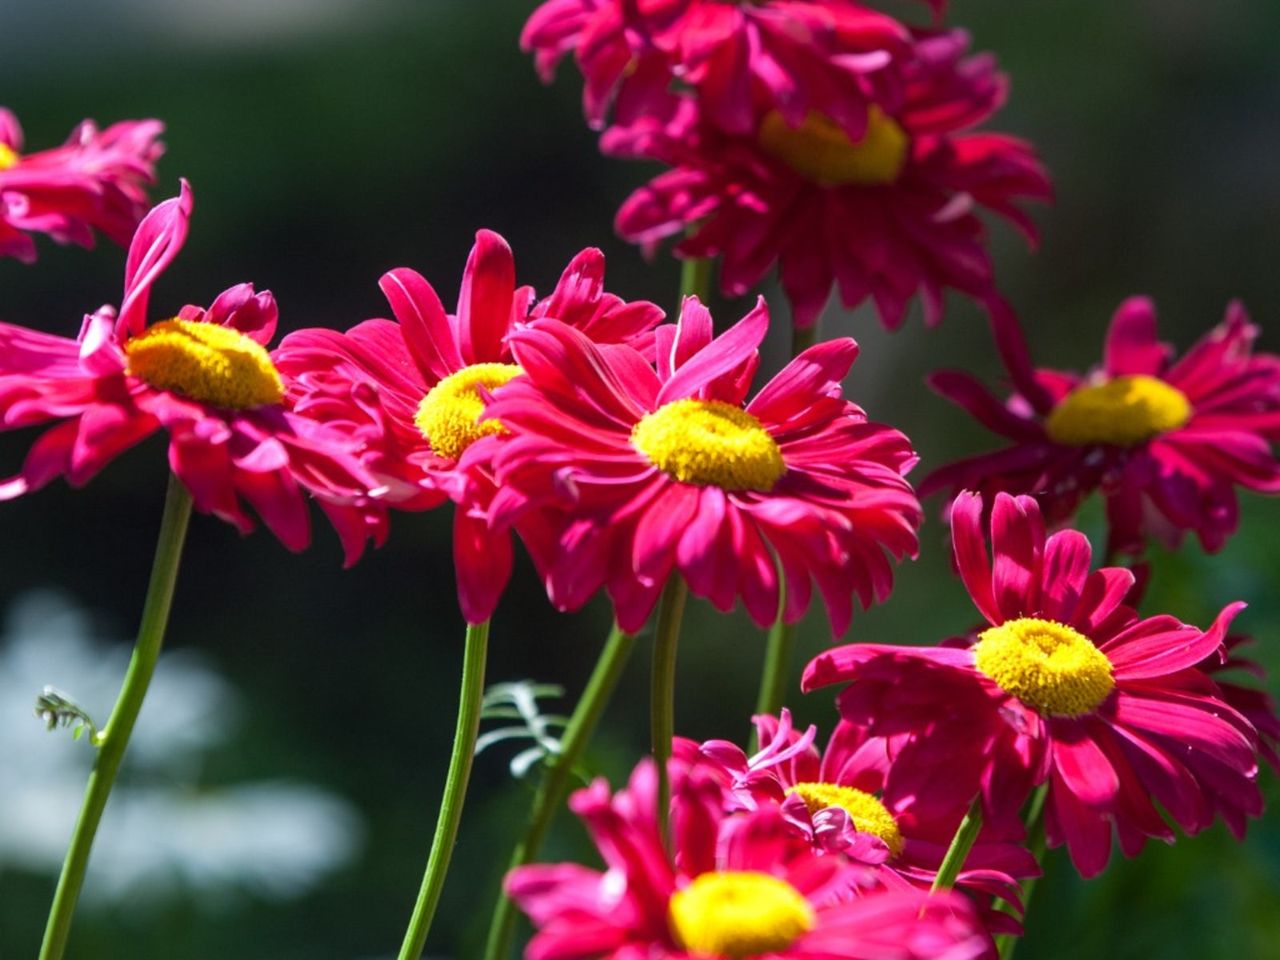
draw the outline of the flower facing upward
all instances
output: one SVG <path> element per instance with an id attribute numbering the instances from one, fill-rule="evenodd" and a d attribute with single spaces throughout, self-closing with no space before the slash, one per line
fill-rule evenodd
<path id="1" fill-rule="evenodd" d="M 731 133 L 750 134 L 758 104 L 783 111 L 797 125 L 808 110 L 818 110 L 836 119 L 855 138 L 866 126 L 868 105 L 900 92 L 894 59 L 909 46 L 910 32 L 893 18 L 848 0 L 765 0 L 749 3 L 726 3 L 719 0 L 547 0 L 532 14 L 522 34 L 522 47 L 534 53 L 538 72 L 548 81 L 562 57 L 573 52 L 584 77 L 584 110 L 593 126 L 603 126 L 611 104 L 615 105 L 615 122 L 626 124 L 669 119 L 680 99 L 671 90 L 680 84 L 692 91 L 697 109 L 710 123 Z"/>
<path id="2" fill-rule="evenodd" d="M 736 326 L 713 340 L 711 316 L 696 298 L 687 298 L 678 325 L 657 329 L 657 370 L 629 347 L 601 348 L 567 325 L 544 319 L 512 334 L 513 351 L 526 376 L 506 386 L 487 412 L 512 431 L 487 450 L 502 488 L 494 500 L 495 523 L 548 507 L 564 512 L 552 553 L 541 561 L 552 600 L 563 609 L 577 608 L 601 585 L 607 587 L 623 630 L 639 630 L 670 575 L 683 575 L 692 591 L 727 611 L 739 595 L 758 624 L 771 624 L 778 614 L 778 568 L 786 582 L 785 619 L 794 623 L 809 605 L 812 576 L 823 593 L 834 630 L 847 628 L 855 591 L 865 606 L 889 594 L 893 572 L 885 551 L 898 558 L 916 552 L 919 505 L 903 475 L 916 461 L 907 438 L 895 430 L 868 421 L 862 410 L 843 398 L 840 383 L 858 353 L 853 340 L 839 339 L 810 348 L 789 364 L 744 407 L 768 320 L 763 301 Z"/>
<path id="3" fill-rule="evenodd" d="M 100 132 L 91 120 L 82 121 L 62 147 L 24 154 L 22 130 L 13 114 L 0 107 L 0 257 L 12 256 L 29 263 L 36 259 L 36 248 L 31 233 L 46 233 L 58 242 L 93 247 L 95 228 L 119 244 L 126 244 L 149 207 L 145 187 L 154 181 L 154 166 L 164 148 L 157 140 L 164 126 L 157 120 L 119 122 Z"/>
<path id="4" fill-rule="evenodd" d="M 36 489 L 63 475 L 74 487 L 85 484 L 109 461 L 162 426 L 170 433 L 169 465 L 193 497 L 195 509 L 214 514 L 247 533 L 254 525 L 242 506 L 246 501 L 289 549 L 300 550 L 310 542 L 310 522 L 304 491 L 338 502 L 354 502 L 368 495 L 374 482 L 355 458 L 354 445 L 330 429 L 285 409 L 282 403 L 288 385 L 265 348 L 275 330 L 277 313 L 273 297 L 244 283 L 222 292 L 208 308 L 185 306 L 176 316 L 147 325 L 147 309 L 151 286 L 181 249 L 187 233 L 192 197 L 184 181 L 181 195 L 157 205 L 141 223 L 129 249 L 121 312 L 106 306 L 86 317 L 79 338 L 74 340 L 0 323 L 0 422 L 5 430 L 59 421 L 34 443 L 19 474 L 0 483 L 0 499 L 10 499 Z"/>
<path id="5" fill-rule="evenodd" d="M 784 707 L 779 718 L 758 715 L 755 720 L 762 749 L 750 758 L 733 742 L 714 740 L 701 744 L 677 739 L 675 757 L 717 770 L 732 799 L 745 810 L 778 807 L 783 817 L 819 851 L 840 853 L 866 868 L 864 884 L 896 889 L 914 886 L 928 891 L 968 804 L 948 791 L 933 790 L 929 781 L 939 773 L 935 770 L 913 770 L 889 758 L 888 744 L 844 720 L 838 723 L 821 755 L 814 745 L 815 727 L 802 733 L 794 729 L 789 712 Z M 1016 843 L 996 840 L 988 827 L 973 847 L 957 880 L 957 887 L 973 894 L 990 909 L 994 896 L 1019 904 L 1018 878 L 1037 875 L 1040 870 L 1030 852 Z M 994 929 L 1020 930 L 1009 914 L 986 908 L 983 915 Z"/>
<path id="6" fill-rule="evenodd" d="M 1017 202 L 1050 199 L 1049 178 L 1026 143 L 1004 135 L 969 131 L 1002 105 L 1007 85 L 989 56 L 967 57 L 968 36 L 955 31 L 920 36 L 903 62 L 902 96 L 872 105 L 863 128 L 851 133 L 849 125 L 817 107 L 795 117 L 775 109 L 757 109 L 749 132 L 733 135 L 702 121 L 691 111 L 659 133 L 644 123 L 610 130 L 602 141 L 608 151 L 660 160 L 673 167 L 631 195 L 619 210 L 615 224 L 621 236 L 650 248 L 665 238 L 688 234 L 675 249 L 683 257 L 721 256 L 720 283 L 726 295 L 743 295 L 776 263 L 798 327 L 814 324 L 835 284 L 847 308 L 871 299 L 887 328 L 900 327 L 909 302 L 919 293 L 929 325 L 941 321 L 943 290 L 956 289 L 986 304 L 997 296 L 980 207 L 1007 218 L 1033 240 L 1036 229 Z"/>
<path id="7" fill-rule="evenodd" d="M 604 291 L 604 258 L 597 249 L 584 250 L 571 261 L 550 297 L 535 303 L 532 289 L 516 286 L 514 260 L 508 244 L 494 232 L 480 231 L 466 264 L 456 315 L 447 315 L 433 287 L 415 271 L 401 267 L 384 275 L 380 284 L 398 322 L 381 319 L 367 320 L 344 333 L 312 328 L 287 335 L 275 357 L 281 370 L 293 378 L 288 398 L 292 408 L 342 431 L 360 446 L 362 460 L 388 490 L 380 499 L 328 508 L 346 544 L 348 565 L 359 559 L 369 535 L 381 543 L 388 530 L 388 508 L 427 510 L 449 499 L 456 501 L 454 544 L 460 603 L 465 617 L 474 623 L 490 618 L 513 565 L 510 535 L 490 530 L 484 514 L 494 489 L 484 464 L 458 462 L 477 439 L 505 434 L 498 420 L 480 420 L 488 395 L 520 374 L 506 339 L 516 324 L 551 315 L 603 343 L 628 342 L 651 353 L 654 326 L 662 320 L 662 310 L 647 302 L 628 303 Z M 528 538 L 538 534 L 533 517 L 519 529 Z"/>
<path id="8" fill-rule="evenodd" d="M 1009 823 L 1026 797 L 1027 780 L 1019 772 L 990 769 L 1010 760 L 1004 746 L 1012 728 L 1037 745 L 1020 758 L 1032 782 L 1048 782 L 1046 829 L 1051 845 L 1065 844 L 1080 874 L 1091 877 L 1106 867 L 1114 827 L 1125 855 L 1135 855 L 1149 836 L 1172 842 L 1174 835 L 1153 800 L 1189 835 L 1201 831 L 1219 814 L 1239 837 L 1246 817 L 1260 814 L 1262 801 L 1256 783 L 1258 736 L 1251 723 L 1226 703 L 1221 691 L 1196 665 L 1221 651 L 1227 627 L 1243 604 L 1229 605 L 1205 632 L 1165 615 L 1143 619 L 1123 602 L 1135 579 L 1127 568 L 1105 568 L 1089 573 L 1091 551 L 1086 537 L 1070 529 L 1046 537 L 1041 514 L 1032 498 L 998 495 L 992 514 L 993 559 L 988 559 L 981 523 L 982 501 L 974 494 L 962 494 L 952 507 L 952 532 L 958 568 L 972 599 L 989 624 L 969 647 L 901 648 L 855 645 L 820 654 L 805 670 L 804 689 L 856 679 L 840 700 L 841 713 L 854 723 L 907 730 L 900 719 L 868 716 L 878 685 L 909 682 L 917 701 L 932 700 L 912 722 L 921 730 L 959 701 L 966 705 L 965 722 L 928 727 L 936 757 L 950 756 L 954 771 L 980 768 L 980 775 L 955 789 L 982 794 L 993 823 Z M 1000 776 L 1024 789 L 997 791 L 990 784 Z"/>
<path id="9" fill-rule="evenodd" d="M 986 955 L 988 942 L 964 897 L 950 893 L 932 897 L 915 890 L 858 892 L 857 868 L 839 854 L 822 856 L 790 831 L 776 808 L 726 815 L 714 780 L 698 769 L 673 776 L 672 825 L 674 856 L 669 856 L 658 833 L 653 766 L 647 761 L 635 770 L 629 787 L 612 796 L 601 780 L 573 795 L 570 806 L 586 824 L 606 864 L 606 873 L 570 863 L 515 868 L 505 880 L 508 893 L 529 915 L 537 931 L 526 951 L 527 960 L 628 960 L 641 957 L 697 960 L 818 960 L 837 957 L 852 960 L 968 960 Z"/>
<path id="10" fill-rule="evenodd" d="M 1017 393 L 1003 404 L 968 374 L 946 370 L 931 377 L 933 388 L 1013 443 L 1007 449 L 966 459 L 937 470 L 925 480 L 921 491 L 975 489 L 990 495 L 998 491 L 1035 496 L 1050 523 L 1067 521 L 1087 494 L 1100 489 L 1105 499 L 1109 526 L 1108 552 L 1143 553 L 1148 535 L 1173 545 L 1192 530 L 1208 552 L 1220 549 L 1239 524 L 1235 486 L 1267 493 L 1280 493 L 1280 466 L 1271 447 L 1280 437 L 1280 356 L 1252 353 L 1258 332 L 1239 303 L 1228 305 L 1225 319 L 1177 361 L 1170 361 L 1171 349 L 1156 339 L 1154 306 L 1148 298 L 1131 298 L 1117 309 L 1108 332 L 1102 366 L 1090 375 L 1010 366 Z"/>

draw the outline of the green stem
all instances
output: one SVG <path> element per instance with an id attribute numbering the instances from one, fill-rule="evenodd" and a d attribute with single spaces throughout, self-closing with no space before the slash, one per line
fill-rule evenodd
<path id="1" fill-rule="evenodd" d="M 690 258 L 682 261 L 681 272 L 681 299 L 687 296 L 697 296 L 705 306 L 711 293 L 713 260 L 709 258 Z"/>
<path id="2" fill-rule="evenodd" d="M 931 892 L 952 889 L 973 846 L 981 830 L 982 825 L 981 798 L 976 796 L 967 813 L 961 822 L 944 857 L 931 888 Z"/>
<path id="3" fill-rule="evenodd" d="M 444 884 L 457 834 L 473 759 L 480 719 L 489 631 L 489 621 L 467 626 L 458 715 L 451 757 L 431 848 L 422 884 L 399 955 L 399 960 L 420 960 L 430 927 Z"/>
<path id="4" fill-rule="evenodd" d="M 1044 812 L 1048 786 L 1044 784 L 1033 794 L 1026 821 L 1028 840 L 1027 844 L 1037 863 L 1043 866 L 1046 843 Z M 1001 934 L 995 937 L 1000 960 L 1010 960 L 1021 938 L 1013 934 Z M 1029 910 L 1030 903 L 1038 878 L 1032 877 L 1023 882 L 1021 892 L 1024 917 Z M 1000 904 L 1003 909 L 1006 905 Z"/>
<path id="5" fill-rule="evenodd" d="M 768 635 L 764 665 L 756 705 L 756 714 L 777 714 L 785 702 L 787 689 L 790 678 L 790 667 L 796 643 L 798 624 L 785 623 L 783 617 L 786 606 L 786 591 L 779 566 L 780 587 L 778 615 Z M 815 344 L 818 334 L 818 326 L 816 322 L 807 328 L 792 327 L 791 359 Z M 753 752 L 758 746 L 756 734 L 753 730 L 751 738 Z"/>
<path id="6" fill-rule="evenodd" d="M 162 646 L 192 504 L 191 496 L 176 477 L 170 474 L 158 540 L 137 638 L 120 694 L 105 726 L 94 741 L 98 749 L 78 818 L 61 871 L 39 956 L 40 960 L 60 960 L 65 950 L 75 907 L 89 861 L 93 841 L 139 713 Z"/>
<path id="7" fill-rule="evenodd" d="M 622 631 L 615 623 L 605 643 L 603 651 L 564 731 L 557 756 L 549 759 L 534 798 L 525 832 L 515 848 L 510 865 L 510 870 L 531 863 L 538 854 L 555 815 L 563 804 L 571 783 L 573 770 L 578 764 L 618 683 L 634 646 L 635 636 Z M 507 960 L 510 955 L 517 917 L 516 905 L 501 890 L 494 910 L 484 956 L 486 960 Z"/>
<path id="8" fill-rule="evenodd" d="M 657 814 L 660 832 L 663 838 L 667 839 L 670 804 L 670 789 L 668 762 L 671 756 L 674 731 L 674 692 L 677 646 L 688 589 L 683 577 L 673 571 L 664 589 L 658 608 L 652 671 L 651 714 L 652 751 L 658 779 Z"/>
<path id="9" fill-rule="evenodd" d="M 756 706 L 756 714 L 777 714 L 784 704 L 790 677 L 790 668 L 797 637 L 797 624 L 784 623 L 782 612 L 786 602 L 784 583 L 779 589 L 780 599 L 779 614 L 768 635 L 765 660 Z"/>

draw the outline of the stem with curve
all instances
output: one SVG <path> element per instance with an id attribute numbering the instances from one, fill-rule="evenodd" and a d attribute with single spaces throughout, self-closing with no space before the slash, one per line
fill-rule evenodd
<path id="1" fill-rule="evenodd" d="M 399 955 L 399 960 L 420 960 L 433 917 L 443 888 L 458 830 L 472 765 L 480 720 L 489 632 L 489 621 L 467 625 L 459 707 L 451 757 L 431 848 L 422 884 Z"/>
<path id="2" fill-rule="evenodd" d="M 61 871 L 39 955 L 40 960 L 59 960 L 64 954 L 78 897 L 85 877 L 92 845 L 161 651 L 192 506 L 191 496 L 175 475 L 170 475 L 158 540 L 137 638 L 121 691 L 107 723 L 94 740 L 98 752 L 86 788 L 85 795 Z"/>
<path id="3" fill-rule="evenodd" d="M 556 813 L 563 805 L 571 783 L 573 770 L 578 764 L 618 683 L 635 644 L 635 636 L 622 631 L 615 623 L 605 643 L 604 648 L 561 738 L 559 752 L 548 761 L 535 796 L 526 828 L 513 853 L 509 870 L 531 863 L 537 856 Z M 484 956 L 485 960 L 505 960 L 509 957 L 517 918 L 515 903 L 500 890 L 491 923 Z"/>

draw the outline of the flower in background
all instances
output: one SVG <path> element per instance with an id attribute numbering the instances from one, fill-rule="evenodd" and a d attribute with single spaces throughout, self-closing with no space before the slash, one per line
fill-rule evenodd
<path id="1" fill-rule="evenodd" d="M 158 120 L 122 121 L 100 131 L 91 120 L 82 121 L 62 147 L 23 154 L 23 132 L 14 114 L 0 107 L 0 257 L 13 256 L 27 263 L 36 260 L 36 247 L 31 233 L 46 233 L 58 242 L 93 247 L 95 228 L 124 246 L 149 207 L 145 188 L 155 180 L 154 166 L 164 149 L 158 138 L 164 127 Z"/>
<path id="2" fill-rule="evenodd" d="M 272 900 L 301 897 L 356 857 L 364 829 L 358 812 L 344 799 L 316 785 L 290 780 L 214 784 L 202 783 L 201 771 L 210 753 L 237 739 L 241 703 L 237 691 L 193 649 L 166 654 L 163 668 L 157 672 L 131 745 L 125 780 L 114 790 L 96 846 L 84 897 L 112 901 L 116 913 L 191 890 L 201 903 L 241 889 Z M 94 635 L 87 614 L 63 595 L 31 592 L 12 604 L 0 644 L 0 790 L 6 801 L 0 823 L 0 870 L 15 869 L 55 876 L 63 860 L 94 751 L 84 742 L 50 734 L 31 714 L 32 696 L 50 681 L 71 692 L 99 722 L 106 718 L 128 661 L 128 646 Z"/>
<path id="3" fill-rule="evenodd" d="M 852 308 L 870 298 L 888 329 L 900 327 L 910 300 L 919 293 L 928 325 L 941 321 L 943 290 L 955 289 L 988 305 L 997 298 L 985 224 L 976 213 L 984 208 L 1009 220 L 1034 242 L 1037 230 L 1018 202 L 1051 199 L 1050 180 L 1027 143 L 1005 135 L 971 130 L 1001 107 L 1008 84 L 989 55 L 966 57 L 969 37 L 959 30 L 919 35 L 901 65 L 903 93 L 872 106 L 860 133 L 819 107 L 797 117 L 775 109 L 756 109 L 750 131 L 732 135 L 708 123 L 694 110 L 658 132 L 645 123 L 607 131 L 602 144 L 610 152 L 660 160 L 672 167 L 632 194 L 618 212 L 616 226 L 621 236 L 650 248 L 667 237 L 684 236 L 675 251 L 682 257 L 720 257 L 720 284 L 726 295 L 741 296 L 776 264 L 798 328 L 813 326 L 835 285 L 844 306 Z"/>
<path id="4" fill-rule="evenodd" d="M 627 303 L 604 290 L 604 258 L 598 249 L 586 249 L 573 258 L 551 296 L 535 303 L 532 288 L 516 286 L 514 256 L 505 241 L 492 231 L 480 231 L 466 264 L 456 314 L 448 316 L 432 285 L 407 267 L 389 271 L 379 282 L 398 322 L 370 319 L 345 332 L 312 328 L 287 335 L 273 359 L 289 379 L 288 402 L 293 411 L 329 425 L 359 445 L 362 460 L 386 490 L 377 500 L 324 506 L 343 538 L 349 565 L 359 558 L 369 537 L 381 544 L 388 532 L 389 508 L 425 511 L 451 499 L 458 504 L 454 526 L 454 553 L 460 604 L 467 621 L 477 623 L 490 618 L 510 574 L 513 556 L 509 533 L 490 531 L 485 513 L 494 488 L 484 466 L 459 461 L 476 439 L 505 433 L 498 421 L 480 421 L 489 394 L 520 374 L 507 339 L 516 324 L 544 316 L 555 317 L 600 343 L 628 343 L 651 354 L 654 328 L 663 318 L 662 310 L 648 302 Z M 532 517 L 517 529 L 529 538 L 538 534 Z"/>
<path id="5" fill-rule="evenodd" d="M 865 866 L 869 881 L 891 889 L 930 889 L 950 843 L 967 809 L 968 801 L 933 785 L 935 780 L 954 776 L 950 766 L 913 769 L 890 759 L 887 743 L 846 721 L 839 722 L 821 754 L 814 746 L 816 727 L 801 733 L 795 730 L 785 707 L 778 718 L 765 715 L 754 717 L 761 749 L 750 758 L 735 744 L 717 739 L 700 744 L 677 738 L 674 756 L 687 762 L 700 763 L 718 771 L 731 796 L 746 810 L 778 806 L 785 819 L 819 851 L 840 853 Z M 989 828 L 980 835 L 956 881 L 957 888 L 976 896 L 990 931 L 1021 932 L 1011 915 L 992 909 L 995 897 L 1020 905 L 1019 879 L 1040 874 L 1035 858 L 1021 845 L 996 839 Z"/>
<path id="6" fill-rule="evenodd" d="M 584 78 L 584 110 L 592 126 L 602 127 L 612 104 L 617 124 L 669 119 L 682 98 L 672 91 L 677 84 L 691 90 L 698 110 L 708 122 L 730 133 L 751 135 L 759 106 L 780 111 L 797 127 L 811 109 L 830 117 L 855 140 L 865 132 L 870 104 L 901 93 L 894 60 L 911 43 L 908 29 L 891 17 L 847 0 L 769 0 L 745 5 L 713 0 L 640 0 L 548 0 L 532 14 L 522 34 L 522 47 L 533 53 L 539 74 L 549 82 L 561 58 L 573 52 Z"/>
<path id="7" fill-rule="evenodd" d="M 1239 302 L 1229 304 L 1224 320 L 1175 362 L 1169 345 L 1157 341 L 1155 309 L 1149 298 L 1135 296 L 1118 307 L 1107 335 L 1102 366 L 1087 375 L 1008 364 L 1016 392 L 1003 404 L 967 373 L 946 370 L 931 377 L 932 387 L 987 427 L 1012 441 L 1012 446 L 940 468 L 925 479 L 920 491 L 975 489 L 989 497 L 997 491 L 1034 496 L 1052 525 L 1070 520 L 1085 495 L 1100 489 L 1105 500 L 1109 528 L 1108 553 L 1143 553 L 1148 535 L 1174 547 L 1189 530 L 1194 531 L 1206 551 L 1219 551 L 1239 524 L 1235 486 L 1266 493 L 1280 493 L 1280 467 L 1271 445 L 1280 439 L 1280 356 L 1252 353 L 1258 331 Z M 1003 338 L 1020 337 L 1015 327 L 1008 327 Z"/>
<path id="8" fill-rule="evenodd" d="M 1206 632 L 1165 615 L 1142 619 L 1124 602 L 1135 580 L 1128 568 L 1104 568 L 1090 573 L 1091 548 L 1085 536 L 1071 529 L 1046 537 L 1043 520 L 1033 498 L 998 495 L 991 517 L 992 559 L 984 544 L 981 498 L 965 493 L 952 504 L 952 533 L 957 565 L 968 592 L 989 624 L 969 647 L 901 648 L 857 644 L 825 652 L 807 666 L 804 689 L 857 680 L 840 700 L 841 715 L 877 734 L 877 721 L 907 740 L 916 735 L 897 718 L 868 716 L 865 688 L 887 682 L 910 683 L 917 698 L 937 701 L 936 717 L 948 711 L 948 699 L 961 697 L 972 711 L 963 724 L 915 728 L 931 739 L 935 756 L 947 755 L 962 769 L 976 762 L 986 767 L 977 782 L 956 787 L 982 796 L 992 823 L 1014 822 L 1028 791 L 1018 772 L 1004 782 L 1023 785 L 1021 790 L 992 789 L 1011 728 L 1038 746 L 1023 758 L 1032 783 L 1047 782 L 1046 829 L 1050 845 L 1065 844 L 1078 871 L 1087 878 L 1101 872 L 1109 858 L 1114 828 L 1125 856 L 1137 855 L 1149 836 L 1172 842 L 1176 837 L 1155 803 L 1190 836 L 1208 827 L 1219 813 L 1237 838 L 1243 835 L 1246 817 L 1260 815 L 1263 801 L 1256 784 L 1258 735 L 1251 723 L 1226 703 L 1221 691 L 1196 665 L 1222 651 L 1226 629 L 1244 604 L 1228 605 Z"/>
<path id="9" fill-rule="evenodd" d="M 859 349 L 846 337 L 812 347 L 790 363 L 744 407 L 769 319 L 763 301 L 732 329 L 714 339 L 709 311 L 692 296 L 684 301 L 679 324 L 657 329 L 657 371 L 633 348 L 599 346 L 568 325 L 545 318 L 511 334 L 513 354 L 526 375 L 497 393 L 486 415 L 512 431 L 475 454 L 489 459 L 500 486 L 491 513 L 499 525 L 535 512 L 563 511 L 555 539 L 543 539 L 548 552 L 540 561 L 552 600 L 561 609 L 575 609 L 603 584 L 614 602 L 619 626 L 633 632 L 643 625 L 669 576 L 684 576 L 691 591 L 727 611 L 740 596 L 756 623 L 770 625 L 778 616 L 779 571 L 786 585 L 785 621 L 796 622 L 809 606 L 812 578 L 818 582 L 835 632 L 847 629 L 856 592 L 864 607 L 889 595 L 893 571 L 886 552 L 897 558 L 916 554 L 920 507 L 904 475 L 917 461 L 906 436 L 869 420 L 861 409 L 843 397 L 841 385 Z"/>
<path id="10" fill-rule="evenodd" d="M 304 490 L 326 498 L 355 502 L 365 496 L 374 484 L 354 455 L 353 445 L 334 431 L 284 408 L 286 384 L 264 348 L 276 327 L 277 311 L 273 297 L 244 283 L 222 292 L 208 308 L 185 306 L 175 316 L 147 325 L 147 309 L 151 286 L 180 250 L 187 234 L 193 195 L 184 181 L 180 196 L 159 204 L 141 223 L 129 249 L 121 310 L 105 307 L 87 316 L 76 340 L 0 323 L 0 430 L 57 422 L 34 442 L 19 474 L 0 483 L 0 500 L 15 499 L 62 476 L 79 488 L 115 457 L 163 426 L 170 434 L 169 466 L 193 497 L 195 509 L 216 515 L 246 533 L 254 526 L 241 501 L 250 505 L 288 549 L 301 551 L 310 541 L 310 520 Z"/>
<path id="11" fill-rule="evenodd" d="M 627 789 L 612 795 L 602 779 L 574 794 L 570 806 L 588 827 L 607 868 L 605 872 L 570 863 L 519 867 L 507 875 L 506 891 L 530 917 L 537 931 L 525 954 L 531 960 L 618 960 L 639 957 L 740 959 L 766 956 L 780 960 L 825 957 L 878 960 L 967 960 L 984 956 L 990 944 L 965 898 L 950 892 L 931 897 L 917 890 L 857 892 L 858 869 L 839 855 L 821 856 L 791 831 L 776 808 L 726 816 L 720 805 L 720 790 L 708 774 L 695 770 L 674 778 L 671 812 L 674 853 L 669 856 L 657 829 L 654 767 L 647 761 L 637 768 Z"/>

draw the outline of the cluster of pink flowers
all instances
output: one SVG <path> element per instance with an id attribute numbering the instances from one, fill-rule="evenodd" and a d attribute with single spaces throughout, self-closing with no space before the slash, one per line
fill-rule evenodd
<path id="1" fill-rule="evenodd" d="M 910 27 L 852 0 L 776 0 L 747 4 L 691 0 L 549 0 L 529 19 L 523 39 L 545 77 L 571 51 L 585 78 L 585 111 L 594 125 L 605 125 L 600 144 L 607 153 L 659 161 L 671 168 L 634 193 L 618 212 L 616 227 L 624 237 L 650 248 L 667 237 L 683 236 L 676 250 L 681 257 L 720 257 L 720 286 L 727 295 L 742 295 L 777 265 L 798 328 L 814 325 L 834 286 L 846 308 L 871 300 L 886 326 L 897 329 L 917 294 L 930 326 L 942 320 L 944 291 L 954 289 L 988 306 L 998 299 L 981 209 L 1008 219 L 1034 242 L 1036 229 L 1019 204 L 1052 197 L 1047 176 L 1028 144 L 1007 135 L 973 130 L 1001 108 L 1009 86 L 990 55 L 969 56 L 969 38 L 963 30 Z"/>
<path id="2" fill-rule="evenodd" d="M 826 749 L 783 708 L 756 715 L 757 752 L 721 740 L 664 742 L 655 691 L 655 753 L 616 794 L 598 780 L 571 798 L 607 868 L 523 863 L 508 874 L 505 888 L 536 924 L 528 960 L 684 958 L 811 960 L 979 960 L 997 956 L 997 937 L 1021 934 L 1025 883 L 1039 874 L 1038 840 L 1064 847 L 1084 878 L 1104 871 L 1116 842 L 1124 856 L 1223 821 L 1238 837 L 1262 810 L 1259 759 L 1280 767 L 1280 718 L 1267 694 L 1230 678 L 1243 637 L 1227 632 L 1243 603 L 1229 603 L 1207 629 L 1140 612 L 1149 542 L 1179 543 L 1192 530 L 1206 551 L 1219 551 L 1238 527 L 1237 489 L 1280 493 L 1280 357 L 1253 352 L 1257 332 L 1239 305 L 1179 360 L 1157 337 L 1152 303 L 1135 297 L 1116 311 L 1099 368 L 1082 375 L 1035 367 L 1020 322 L 996 289 L 983 211 L 1001 216 L 1035 241 L 1023 203 L 1050 199 L 1049 179 L 1027 143 L 978 128 L 1002 106 L 1009 86 L 990 56 L 970 54 L 967 34 L 942 25 L 945 0 L 931 1 L 932 26 L 910 26 L 851 0 L 547 0 L 530 18 L 523 39 L 545 77 L 571 53 L 585 76 L 584 108 L 607 153 L 660 161 L 669 167 L 623 202 L 616 229 L 647 248 L 679 235 L 678 256 L 717 261 L 722 291 L 743 295 L 776 267 L 797 330 L 812 331 L 834 287 L 847 308 L 869 301 L 892 330 L 918 297 L 928 326 L 940 322 L 948 289 L 986 308 L 1012 389 L 1000 398 L 966 372 L 938 371 L 930 384 L 1010 445 L 934 470 L 919 493 L 945 492 L 956 569 L 983 623 L 930 646 L 836 645 L 807 665 L 803 690 L 841 685 Z M 404 266 L 379 281 L 393 318 L 288 333 L 273 351 L 277 303 L 246 282 L 171 313 L 150 310 L 151 292 L 186 240 L 193 204 L 190 187 L 146 212 L 159 123 L 84 124 L 64 148 L 23 156 L 16 120 L 0 110 L 0 254 L 34 259 L 33 231 L 89 246 L 95 228 L 128 246 L 121 303 L 87 313 L 75 339 L 0 323 L 0 429 L 44 427 L 17 474 L 0 482 L 0 499 L 14 499 L 61 477 L 76 487 L 160 427 L 169 433 L 168 464 L 196 508 L 249 532 L 255 514 L 289 550 L 308 546 L 313 500 L 335 528 L 349 566 L 389 536 L 392 515 L 451 505 L 459 608 L 470 626 L 487 625 L 512 575 L 515 543 L 523 543 L 554 607 L 569 612 L 606 593 L 622 634 L 639 634 L 672 585 L 784 634 L 808 611 L 816 588 L 836 639 L 863 609 L 889 598 L 896 563 L 917 553 L 924 510 L 907 476 L 919 460 L 903 432 L 874 420 L 844 392 L 859 346 L 845 337 L 809 345 L 761 385 L 757 376 L 770 315 L 763 298 L 718 336 L 703 296 L 685 295 L 672 322 L 657 305 L 608 293 L 600 250 L 578 252 L 547 297 L 519 283 L 513 252 L 496 232 L 478 232 L 451 312 L 430 280 Z M 1108 565 L 1093 571 L 1091 542 L 1071 524 L 1094 491 L 1106 500 Z"/>

